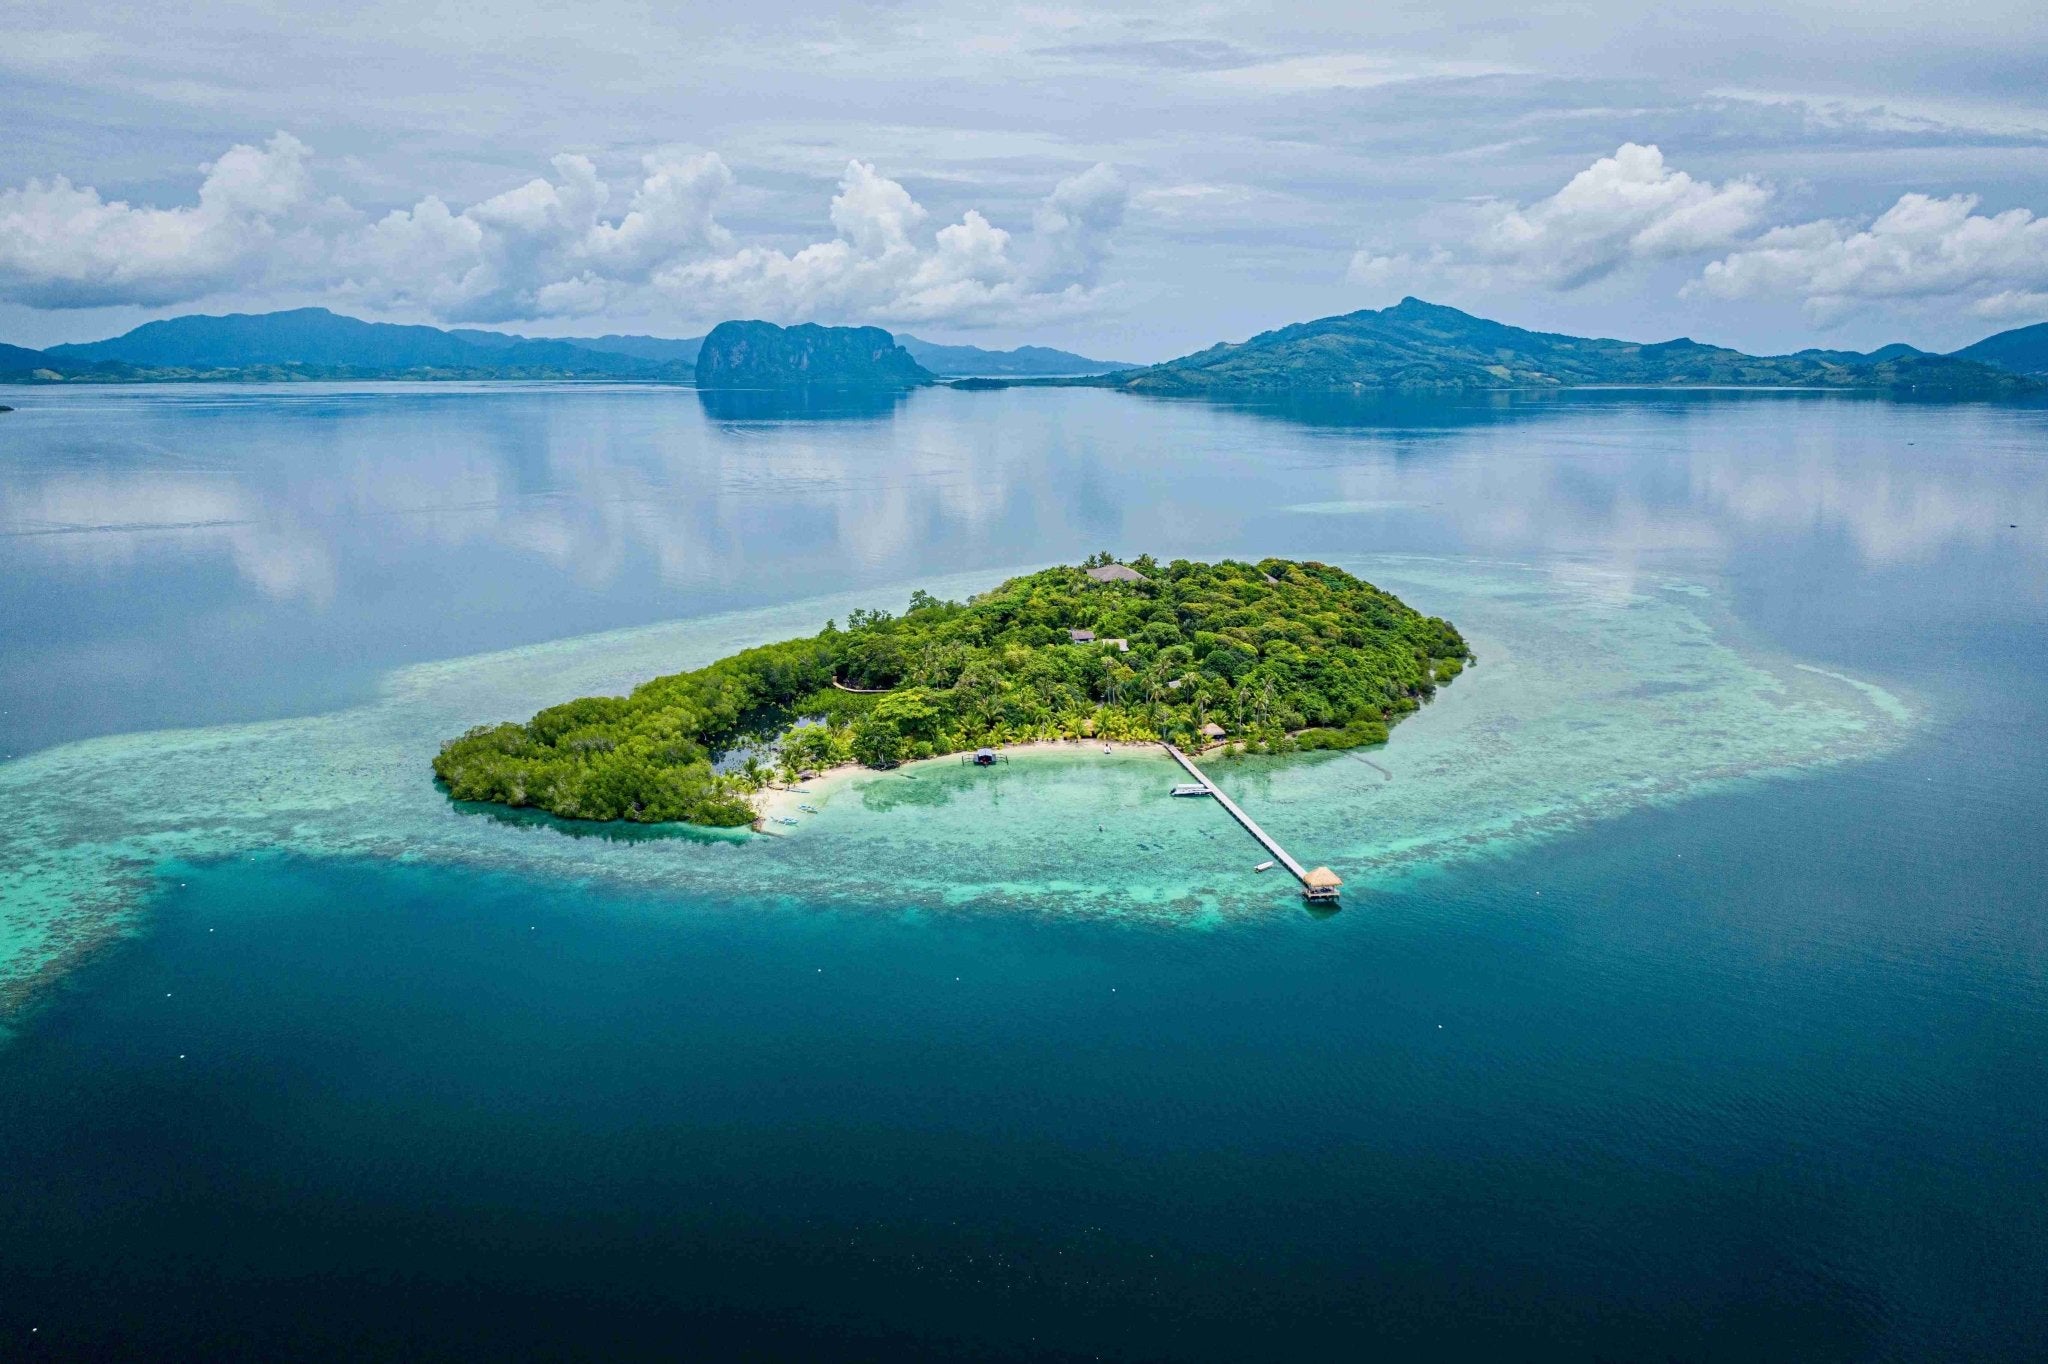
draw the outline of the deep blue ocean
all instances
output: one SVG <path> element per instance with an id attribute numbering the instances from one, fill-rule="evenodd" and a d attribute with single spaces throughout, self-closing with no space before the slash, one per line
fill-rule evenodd
<path id="1" fill-rule="evenodd" d="M 674 890 L 431 856 L 316 856 L 294 843 L 137 867 L 149 890 L 120 926 L 38 981 L 0 1033 L 0 1359 L 1006 1359 L 2031 1360 L 2048 1347 L 2048 410 L 1787 395 L 1600 393 L 1480 402 L 1215 405 L 1069 391 L 929 392 L 862 406 L 709 403 L 687 389 L 513 386 L 0 390 L 0 581 L 0 755 L 48 760 L 113 736 L 313 716 L 367 703 L 405 666 L 873 588 L 881 606 L 924 579 L 1117 553 L 1416 557 L 1634 592 L 1648 579 L 1705 583 L 1718 639 L 1904 697 L 1914 718 L 1881 749 L 1679 793 L 1350 886 L 1340 912 L 1128 917 L 990 902 Z"/>

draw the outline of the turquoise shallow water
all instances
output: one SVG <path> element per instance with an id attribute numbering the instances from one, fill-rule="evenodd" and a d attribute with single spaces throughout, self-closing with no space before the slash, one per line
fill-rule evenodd
<path id="1" fill-rule="evenodd" d="M 16 992 L 127 923 L 163 863 L 262 850 L 432 860 L 722 896 L 903 902 L 941 910 L 1151 917 L 1189 928 L 1286 904 L 1293 885 L 1249 873 L 1261 854 L 1215 811 L 1167 798 L 1174 772 L 1162 753 L 1031 754 L 991 773 L 944 763 L 864 778 L 832 795 L 789 837 L 695 833 L 652 839 L 455 809 L 432 788 L 424 764 L 441 739 L 483 721 L 524 715 L 565 696 L 623 691 L 647 676 L 697 665 L 740 647 L 814 629 L 869 594 L 563 641 L 497 655 L 414 666 L 387 678 L 376 703 L 306 719 L 113 737 L 62 746 L 0 766 L 0 800 L 21 813 L 0 832 L 0 857 L 12 871 L 0 889 L 0 988 Z M 1629 580 L 1571 560 L 1537 565 L 1401 557 L 1344 564 L 1462 626 L 1482 661 L 1372 754 L 1224 762 L 1216 773 L 1269 830 L 1310 862 L 1335 866 L 1358 894 L 1390 879 L 1738 779 L 1782 774 L 1884 751 L 1912 732 L 1912 708 L 1878 685 L 1748 653 L 1715 632 L 1713 594 L 1683 579 Z M 934 583 L 955 596 L 990 585 L 986 576 Z"/>
<path id="2" fill-rule="evenodd" d="M 480 390 L 23 392 L 0 443 L 0 956 L 12 1002 L 0 1051 L 0 1358 L 874 1358 L 1915 1360 L 2043 1357 L 2048 987 L 2048 413 L 1806 399 L 1599 395 L 1472 405 L 1217 407 L 1071 393 L 925 394 L 871 411 L 714 410 L 685 392 L 503 386 Z M 1345 908 L 1312 915 L 1217 810 L 1166 796 L 1173 770 L 1145 754 L 1045 756 L 986 773 L 939 765 L 838 790 L 788 838 L 598 833 L 453 809 L 431 789 L 423 758 L 443 735 L 931 589 L 950 594 L 1103 546 L 1180 555 L 1281 553 L 1339 561 L 1465 628 L 1482 660 L 1372 754 L 1218 764 L 1217 776 L 1295 849 L 1346 874 Z"/>

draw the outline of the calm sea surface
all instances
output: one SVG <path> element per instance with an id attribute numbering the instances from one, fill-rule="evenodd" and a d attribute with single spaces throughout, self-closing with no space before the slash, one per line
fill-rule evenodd
<path id="1" fill-rule="evenodd" d="M 930 392 L 854 407 L 704 399 L 685 389 L 493 386 L 1 390 L 0 603 L 0 1359 L 755 1358 L 2026 1360 L 2048 1345 L 2048 408 L 1906 405 L 1807 395 L 1585 394 L 1492 402 L 1235 407 L 1066 391 Z M 1468 630 L 1481 663 L 1370 757 L 1242 763 L 1220 776 L 1301 853 L 1347 874 L 1344 909 L 1317 915 L 1248 867 L 1258 852 L 1146 759 L 1069 759 L 870 782 L 783 839 L 609 838 L 448 809 L 424 779 L 437 737 L 935 588 L 957 593 L 1094 549 L 1193 557 L 1282 555 L 1342 562 Z"/>

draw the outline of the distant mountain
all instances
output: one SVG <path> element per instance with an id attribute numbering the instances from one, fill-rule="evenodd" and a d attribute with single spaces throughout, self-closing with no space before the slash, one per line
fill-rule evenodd
<path id="1" fill-rule="evenodd" d="M 458 328 L 449 330 L 445 334 L 468 343 L 477 348 L 489 351 L 500 351 L 508 349 L 527 338 L 514 334 L 477 329 Z"/>
<path id="2" fill-rule="evenodd" d="M 599 337 L 575 337 L 553 338 L 559 342 L 585 350 L 689 367 L 694 365 L 703 337 L 677 339 L 638 335 L 607 334 Z M 507 349 L 527 339 L 513 334 L 479 330 L 459 329 L 449 333 L 486 349 L 499 350 Z"/>
<path id="3" fill-rule="evenodd" d="M 1392 307 L 1325 318 L 1264 333 L 1242 343 L 1220 345 L 1165 364 L 1085 382 L 1135 391 L 1168 394 L 1272 391 L 1453 390 L 1605 386 L 1794 386 L 1907 390 L 1934 395 L 1991 396 L 2035 390 L 2029 381 L 1972 360 L 1929 356 L 1902 346 L 1848 359 L 1849 353 L 1809 352 L 1793 356 L 1759 357 L 1682 338 L 1651 344 L 1528 331 L 1408 297 Z"/>
<path id="4" fill-rule="evenodd" d="M 1930 356 L 1930 352 L 1925 352 L 1904 343 L 1893 343 L 1870 352 L 1862 352 L 1816 349 L 1801 350 L 1786 358 L 1811 360 L 1848 366 L 1867 366 L 1888 361 Z"/>
<path id="5" fill-rule="evenodd" d="M 593 338 L 565 338 L 572 344 L 588 350 L 627 356 L 644 360 L 694 367 L 704 338 L 700 337 L 676 339 L 647 336 L 609 334 Z"/>
<path id="6" fill-rule="evenodd" d="M 44 365 L 68 378 L 164 379 L 571 378 L 688 379 L 693 371 L 694 348 L 686 359 L 645 357 L 569 340 L 533 339 L 504 333 L 367 322 L 316 307 L 263 314 L 191 315 L 149 323 L 108 341 L 54 346 L 41 353 Z M 658 342 L 656 338 L 606 338 L 610 341 L 683 346 L 694 343 Z"/>
<path id="7" fill-rule="evenodd" d="M 263 314 L 191 315 L 147 323 L 111 340 L 51 347 L 46 353 L 56 359 L 79 362 L 115 361 L 146 368 L 228 369 L 270 365 L 391 368 L 442 367 L 476 362 L 479 353 L 474 345 L 438 328 L 363 322 L 316 307 Z"/>
<path id="8" fill-rule="evenodd" d="M 1764 358 L 1685 339 L 1651 344 L 1527 331 L 1410 298 L 1394 306 L 1304 322 L 1150 367 L 1130 367 L 1039 346 L 1003 351 L 940 345 L 874 328 L 776 327 L 760 322 L 731 323 L 708 370 L 713 385 L 769 388 L 796 385 L 910 387 L 943 374 L 978 388 L 1015 382 L 1077 384 L 1174 394 L 1397 389 L 1417 391 L 1595 386 L 1785 386 L 1896 390 L 1934 396 L 1976 397 L 2039 392 L 2048 386 L 2048 322 L 2000 333 L 1945 357 L 1897 343 L 1869 352 L 1817 349 Z M 16 383 L 194 380 L 529 379 L 693 381 L 708 339 L 630 335 L 536 339 L 505 332 L 366 322 L 315 307 L 262 314 L 192 315 L 144 324 L 117 338 L 38 350 L 0 344 L 0 381 Z"/>
<path id="9" fill-rule="evenodd" d="M 696 364 L 696 382 L 700 389 L 770 389 L 795 387 L 897 389 L 914 387 L 934 379 L 887 331 L 874 327 L 831 327 L 807 324 L 786 328 L 762 321 L 729 321 L 720 324 L 704 338 Z"/>
<path id="10" fill-rule="evenodd" d="M 2048 377 L 2048 321 L 1999 333 L 1953 353 L 1958 357 L 1997 366 L 2017 373 Z"/>
<path id="11" fill-rule="evenodd" d="M 0 379 L 12 379 L 25 378 L 37 371 L 47 369 L 51 360 L 41 351 L 0 343 Z"/>
<path id="12" fill-rule="evenodd" d="M 0 375 L 25 377 L 40 369 L 75 379 L 194 379 L 586 377 L 692 379 L 704 337 L 670 338 L 628 334 L 537 339 L 506 332 L 367 322 L 314 307 L 262 314 L 190 315 L 145 324 L 109 340 L 56 346 L 43 353 L 10 346 L 0 351 Z M 929 368 L 948 375 L 1087 375 L 1132 367 L 1044 347 L 1027 346 L 1008 351 L 937 345 L 906 337 L 899 342 L 915 361 L 929 358 Z"/>
<path id="13" fill-rule="evenodd" d="M 968 345 L 946 345 L 924 341 L 911 335 L 897 334 L 896 341 L 920 364 L 940 377 L 1076 376 L 1097 374 L 1139 368 L 1131 363 L 1096 360 L 1067 351 L 1027 345 L 1011 350 L 990 350 Z"/>

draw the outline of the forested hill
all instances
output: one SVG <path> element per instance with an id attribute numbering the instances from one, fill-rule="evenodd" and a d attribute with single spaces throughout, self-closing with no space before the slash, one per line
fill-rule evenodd
<path id="1" fill-rule="evenodd" d="M 509 332 L 368 322 L 319 307 L 256 314 L 188 315 L 147 323 L 114 338 L 37 350 L 0 343 L 0 380 L 40 382 L 114 382 L 196 380 L 583 378 L 694 381 L 704 336 L 676 338 L 629 334 L 537 339 Z M 1035 345 L 1008 350 L 930 343 L 908 335 L 891 338 L 933 374 L 956 376 L 1086 375 L 1132 367 Z"/>
<path id="2" fill-rule="evenodd" d="M 1652 344 L 1527 331 L 1410 298 L 1393 307 L 1300 323 L 1151 367 L 1121 367 L 1068 352 L 1028 346 L 1006 351 L 936 344 L 871 328 L 776 328 L 767 323 L 726 323 L 751 338 L 747 376 L 737 380 L 731 354 L 713 360 L 712 384 L 906 387 L 939 376 L 975 376 L 987 383 L 1075 383 L 1160 393 L 1547 388 L 1598 385 L 1789 386 L 1900 391 L 1933 396 L 1986 397 L 2033 394 L 2048 390 L 2048 323 L 2009 330 L 1943 357 L 1897 343 L 1868 353 L 1819 349 L 1763 358 L 1683 339 Z M 525 379 L 696 381 L 706 339 L 625 335 L 540 339 L 505 332 L 368 322 L 316 307 L 260 314 L 190 315 L 151 322 L 107 340 L 34 349 L 0 344 L 0 382 L 60 382 Z"/>
<path id="3" fill-rule="evenodd" d="M 1958 357 L 1999 366 L 2012 371 L 2048 379 L 2048 322 L 2002 332 L 1954 353 Z"/>
<path id="4" fill-rule="evenodd" d="M 712 759 L 744 738 L 766 743 L 785 775 L 851 761 L 877 766 L 1000 743 L 1052 738 L 1201 741 L 1203 726 L 1219 725 L 1236 744 L 1263 752 L 1352 747 L 1385 741 L 1388 726 L 1458 674 L 1471 653 L 1455 628 L 1334 567 L 1312 562 L 1114 563 L 1101 554 L 1080 566 L 1054 568 L 1012 580 L 964 604 L 916 593 L 903 616 L 857 610 L 842 629 L 745 651 L 701 669 L 651 680 L 624 697 L 590 697 L 543 710 L 528 722 L 482 726 L 443 746 L 433 768 L 455 799 L 535 807 L 569 818 L 734 825 L 750 822 L 764 767 L 720 773 Z"/>
<path id="5" fill-rule="evenodd" d="M 27 375 L 49 364 L 49 360 L 44 352 L 0 343 L 0 376 Z"/>
<path id="6" fill-rule="evenodd" d="M 0 353 L 0 370 L 46 380 L 101 382 L 219 379 L 248 381 L 384 379 L 689 379 L 693 373 L 697 342 L 623 336 L 582 339 L 534 339 L 506 333 L 367 322 L 317 307 L 259 314 L 190 315 L 144 324 L 118 337 L 21 353 L 38 357 L 32 365 Z"/>
<path id="7" fill-rule="evenodd" d="M 115 382 L 175 379 L 652 379 L 694 382 L 703 336 L 569 336 L 545 340 L 504 332 L 367 322 L 319 307 L 297 307 L 277 313 L 193 313 L 146 323 L 120 336 L 40 350 L 0 343 L 0 380 Z M 945 346 L 910 336 L 890 338 L 933 375 L 1097 375 L 1131 367 L 1041 345 L 989 351 L 979 346 Z"/>
<path id="8" fill-rule="evenodd" d="M 1892 390 L 1955 396 L 2002 396 L 2038 391 L 2041 386 L 2020 375 L 1969 359 L 1928 355 L 1902 346 L 1867 354 L 1811 351 L 1789 356 L 1759 357 L 1682 338 L 1656 344 L 1528 331 L 1409 297 L 1393 307 L 1319 319 L 1264 333 L 1240 344 L 1223 344 L 1158 366 L 1081 382 L 1164 394 L 1255 391 L 1452 390 L 1604 386 L 1786 386 Z"/>

